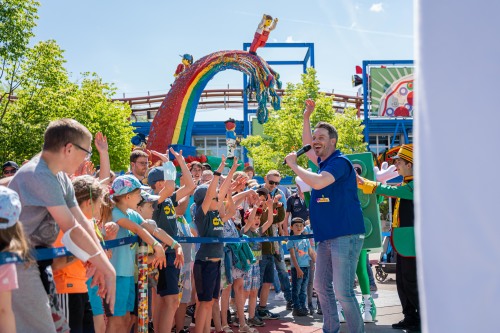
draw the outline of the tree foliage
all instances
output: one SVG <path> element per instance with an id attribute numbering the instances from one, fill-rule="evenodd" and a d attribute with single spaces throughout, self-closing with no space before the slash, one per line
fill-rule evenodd
<path id="1" fill-rule="evenodd" d="M 343 113 L 335 113 L 332 97 L 328 97 L 319 92 L 319 82 L 316 77 L 316 69 L 310 68 L 302 76 L 302 82 L 296 84 L 288 83 L 283 97 L 281 110 L 271 112 L 268 122 L 263 125 L 264 131 L 264 136 L 249 136 L 240 143 L 247 148 L 249 156 L 254 160 L 254 166 L 258 174 L 266 174 L 269 169 L 277 169 L 284 175 L 292 175 L 293 173 L 288 167 L 282 165 L 284 158 L 289 152 L 299 150 L 302 144 L 302 134 L 303 114 L 306 99 L 311 98 L 315 100 L 316 104 L 315 110 L 311 117 L 311 123 L 313 127 L 319 121 L 325 121 L 335 126 L 339 135 L 337 146 L 343 153 L 348 154 L 366 151 L 366 145 L 363 141 L 363 132 L 364 126 L 357 116 L 357 110 L 353 108 L 346 108 Z M 307 168 L 307 157 L 303 156 L 299 158 L 299 165 Z"/>
<path id="2" fill-rule="evenodd" d="M 24 25 L 20 23 L 21 19 L 9 19 L 9 17 L 0 17 L 0 36 L 5 31 L 15 31 L 23 36 L 16 36 L 12 42 L 0 42 L 0 61 L 3 65 L 0 78 L 0 161 L 12 160 L 20 162 L 31 157 L 40 151 L 43 143 L 43 134 L 49 122 L 63 117 L 75 119 L 83 124 L 94 134 L 99 131 L 108 137 L 111 168 L 115 170 L 126 169 L 131 145 L 130 140 L 133 134 L 129 118 L 131 111 L 128 104 L 110 101 L 115 89 L 109 84 L 105 83 L 94 73 L 83 73 L 78 82 L 72 82 L 65 66 L 63 52 L 55 41 L 51 40 L 38 43 L 30 48 L 26 46 L 32 34 L 36 12 L 37 3 L 33 1 L 24 1 L 8 0 L 9 6 L 33 12 L 25 14 Z M 0 15 L 6 15 L 12 12 L 19 13 L 13 10 L 9 11 L 1 8 Z M 99 163 L 98 153 L 92 157 L 95 164 Z M 8 23 L 13 26 L 7 28 Z"/>

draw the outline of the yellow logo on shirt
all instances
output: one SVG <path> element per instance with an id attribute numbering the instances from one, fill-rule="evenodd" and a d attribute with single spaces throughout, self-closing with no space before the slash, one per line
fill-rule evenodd
<path id="1" fill-rule="evenodd" d="M 167 206 L 164 207 L 164 211 L 167 216 L 170 216 L 175 214 L 175 208 L 173 207 L 171 207 L 167 205 Z"/>
<path id="2" fill-rule="evenodd" d="M 213 225 L 216 226 L 223 225 L 223 224 L 222 220 L 218 217 L 214 217 L 212 220 Z"/>
<path id="3" fill-rule="evenodd" d="M 330 199 L 329 198 L 325 198 L 323 195 L 321 198 L 317 198 L 317 203 L 326 203 L 330 202 Z"/>

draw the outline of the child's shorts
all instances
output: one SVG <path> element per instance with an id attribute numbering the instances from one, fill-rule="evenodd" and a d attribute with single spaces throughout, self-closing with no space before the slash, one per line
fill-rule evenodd
<path id="1" fill-rule="evenodd" d="M 93 280 L 91 277 L 90 279 L 88 279 L 86 283 L 88 288 L 88 294 L 91 307 L 93 314 L 93 316 L 102 315 L 104 314 L 103 299 L 99 296 L 97 294 L 98 290 L 98 286 L 91 287 L 91 284 Z"/>
<path id="2" fill-rule="evenodd" d="M 106 316 L 108 317 L 112 316 L 119 317 L 124 316 L 128 313 L 134 311 L 136 292 L 134 277 L 129 277 L 117 276 L 116 281 L 116 293 L 114 313 L 111 313 L 107 304 L 105 304 Z"/>
<path id="3" fill-rule="evenodd" d="M 250 269 L 246 274 L 244 277 L 244 289 L 245 291 L 249 291 L 253 289 L 259 289 L 261 285 L 260 268 L 259 262 L 255 262 L 257 263 L 252 264 Z"/>
<path id="4" fill-rule="evenodd" d="M 179 294 L 179 287 L 180 269 L 175 267 L 174 263 L 176 256 L 174 252 L 169 252 L 165 254 L 167 261 L 167 266 L 159 270 L 159 274 L 157 288 L 157 292 L 160 296 L 175 295 Z"/>
<path id="5" fill-rule="evenodd" d="M 208 261 L 196 260 L 194 264 L 193 271 L 198 299 L 200 301 L 208 302 L 214 299 L 218 299 L 220 294 L 221 276 L 221 262 Z"/>
<path id="6" fill-rule="evenodd" d="M 191 280 L 192 274 L 193 262 L 188 262 L 190 263 L 185 263 L 181 270 L 181 276 L 179 282 L 179 289 L 181 294 L 182 292 L 182 296 L 179 302 L 184 304 L 192 302 L 191 301 L 191 297 L 192 285 Z"/>

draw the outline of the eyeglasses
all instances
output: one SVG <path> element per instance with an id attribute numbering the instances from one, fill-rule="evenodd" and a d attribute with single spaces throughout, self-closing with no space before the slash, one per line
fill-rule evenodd
<path id="1" fill-rule="evenodd" d="M 12 169 L 3 170 L 3 174 L 5 175 L 14 174 L 16 173 L 17 169 L 14 168 Z"/>
<path id="2" fill-rule="evenodd" d="M 92 151 L 90 149 L 90 151 L 86 149 L 75 143 L 71 143 L 75 146 L 81 150 L 87 153 L 85 160 L 89 161 L 92 155 Z"/>
<path id="3" fill-rule="evenodd" d="M 133 162 L 135 163 L 143 166 L 147 166 L 148 164 L 148 162 Z"/>
<path id="4" fill-rule="evenodd" d="M 269 180 L 268 183 L 269 181 L 269 185 L 278 185 L 281 183 L 279 181 L 275 181 Z"/>

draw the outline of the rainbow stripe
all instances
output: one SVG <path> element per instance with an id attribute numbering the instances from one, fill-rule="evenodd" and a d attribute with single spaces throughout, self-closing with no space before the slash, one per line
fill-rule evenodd
<path id="1" fill-rule="evenodd" d="M 190 139 L 196 111 L 200 97 L 208 82 L 219 72 L 229 69 L 237 70 L 249 75 L 249 85 L 246 93 L 254 92 L 258 104 L 257 117 L 261 123 L 266 122 L 268 115 L 267 104 L 269 99 L 275 111 L 280 109 L 280 100 L 275 91 L 275 86 L 281 87 L 278 74 L 260 57 L 244 51 L 234 50 L 236 51 L 222 51 L 213 53 L 202 58 L 197 61 L 178 77 L 162 103 L 153 121 L 148 141 L 148 149 L 152 149 L 165 152 L 169 145 L 174 144 L 191 145 Z"/>

